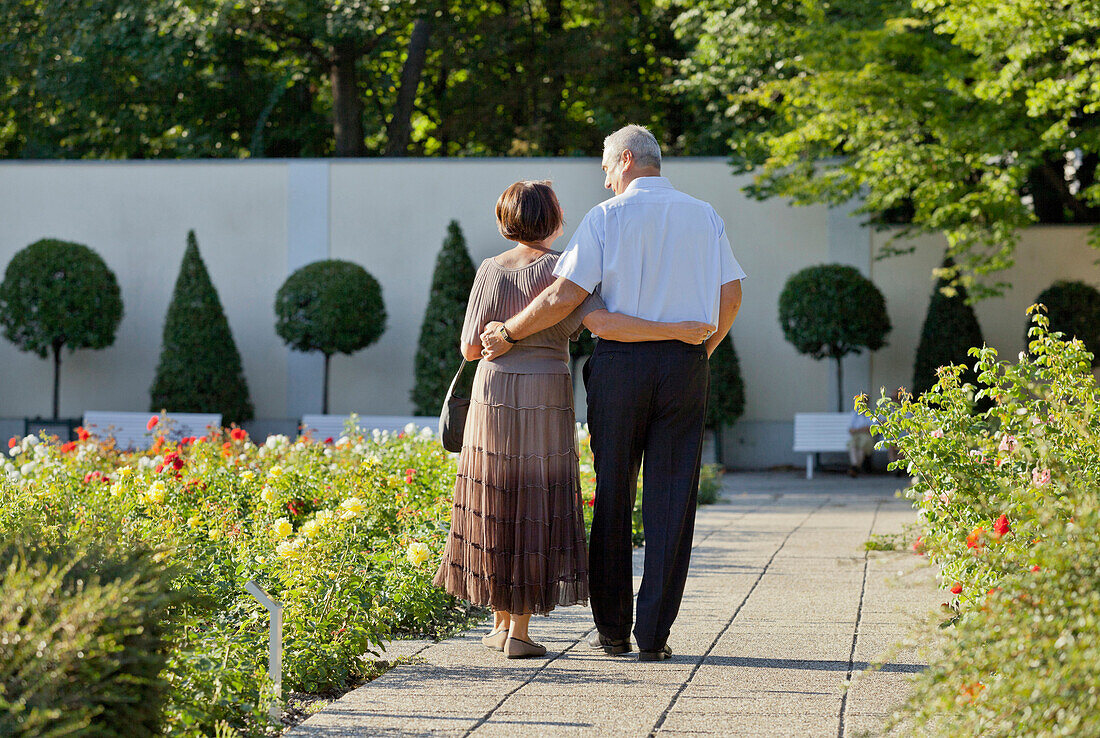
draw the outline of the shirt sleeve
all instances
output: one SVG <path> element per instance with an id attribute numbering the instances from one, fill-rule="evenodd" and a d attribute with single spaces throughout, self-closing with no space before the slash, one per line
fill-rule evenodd
<path id="1" fill-rule="evenodd" d="M 720 254 L 720 284 L 724 284 L 744 279 L 748 277 L 733 254 L 732 247 L 725 229 L 723 220 L 715 214 L 718 231 L 718 246 Z"/>
<path id="2" fill-rule="evenodd" d="M 494 302 L 492 285 L 489 284 L 488 271 L 483 261 L 476 274 L 471 290 L 461 334 L 461 339 L 464 343 L 472 345 L 481 345 L 480 334 L 486 324 L 490 319 L 489 314 Z"/>
<path id="3" fill-rule="evenodd" d="M 587 292 L 592 293 L 602 280 L 603 274 L 603 257 L 605 221 L 602 209 L 597 206 L 588 212 L 580 224 L 569 245 L 563 252 L 556 265 L 554 272 L 554 277 L 562 277 L 578 285 Z"/>
<path id="4" fill-rule="evenodd" d="M 577 307 L 568 319 L 571 323 L 572 332 L 570 336 L 570 341 L 575 341 L 579 339 L 583 326 L 583 319 L 596 310 L 607 309 L 598 290 L 588 296 L 582 304 Z M 575 320 L 575 326 L 572 324 Z"/>

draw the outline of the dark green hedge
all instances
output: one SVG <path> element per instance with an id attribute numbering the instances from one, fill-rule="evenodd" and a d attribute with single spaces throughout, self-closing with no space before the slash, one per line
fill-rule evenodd
<path id="1" fill-rule="evenodd" d="M 1042 304 L 1046 307 L 1051 331 L 1064 333 L 1067 339 L 1077 337 L 1084 343 L 1087 350 L 1093 354 L 1092 364 L 1094 368 L 1100 365 L 1100 293 L 1093 287 L 1083 282 L 1061 280 L 1055 282 L 1038 296 L 1034 302 Z M 1025 334 L 1025 345 L 1032 340 Z"/>
<path id="2" fill-rule="evenodd" d="M 958 285 L 952 286 L 949 279 L 940 278 L 937 282 L 931 296 L 915 357 L 912 393 L 917 396 L 930 389 L 938 379 L 936 371 L 939 367 L 951 364 L 968 366 L 967 371 L 961 376 L 964 382 L 977 386 L 977 378 L 973 368 L 975 360 L 966 353 L 972 347 L 983 347 L 984 339 L 976 315 L 967 301 L 968 297 L 965 287 Z M 949 257 L 942 266 L 950 270 L 954 265 Z"/>

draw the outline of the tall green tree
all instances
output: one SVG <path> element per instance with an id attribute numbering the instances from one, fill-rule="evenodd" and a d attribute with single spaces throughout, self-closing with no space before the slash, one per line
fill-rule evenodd
<path id="1" fill-rule="evenodd" d="M 690 100 L 710 113 L 713 131 L 727 138 L 737 171 L 757 171 L 754 193 L 761 198 L 780 194 L 800 203 L 835 203 L 862 195 L 866 212 L 903 226 L 902 235 L 920 232 L 944 233 L 955 263 L 951 276 L 977 298 L 995 293 L 1004 284 L 984 278 L 1010 265 L 1019 229 L 1033 222 L 1097 222 L 1100 192 L 1095 172 L 1100 148 L 1100 117 L 1093 111 L 1099 66 L 1100 6 L 1097 0 L 1069 3 L 1028 0 L 777 0 L 750 0 L 732 9 L 714 1 L 684 12 L 678 25 L 683 40 L 694 45 L 682 87 Z M 894 242 L 883 253 L 904 251 Z"/>
<path id="2" fill-rule="evenodd" d="M 115 275 L 96 252 L 84 245 L 52 239 L 42 239 L 19 251 L 9 263 L 0 286 L 0 321 L 5 337 L 19 348 L 44 358 L 53 354 L 53 418 L 58 417 L 62 349 L 103 349 L 113 344 L 123 312 L 121 292 Z"/>
<path id="3" fill-rule="evenodd" d="M 322 413 L 328 413 L 329 398 L 328 381 L 331 357 L 337 353 L 351 354 L 377 341 L 385 330 L 387 316 L 379 282 L 360 265 L 342 260 L 331 259 L 310 263 L 291 274 L 279 289 L 275 297 L 276 333 L 293 349 L 304 352 L 321 352 L 324 358 Z"/>
<path id="4" fill-rule="evenodd" d="M 462 360 L 459 351 L 460 339 L 466 308 L 476 271 L 467 249 L 459 222 L 451 220 L 435 265 L 428 303 L 421 327 L 414 364 L 415 381 L 411 394 L 415 414 L 425 416 L 438 414 L 450 383 Z"/>
<path id="5" fill-rule="evenodd" d="M 968 366 L 961 380 L 977 387 L 977 377 L 973 369 L 974 359 L 967 354 L 971 347 L 981 348 L 985 342 L 975 313 L 969 302 L 965 287 L 952 286 L 949 276 L 953 271 L 953 263 L 949 257 L 942 264 L 939 277 L 932 292 L 915 356 L 912 392 L 915 397 L 932 388 L 938 379 L 937 368 L 951 364 Z"/>
<path id="6" fill-rule="evenodd" d="M 194 231 L 189 231 L 187 244 L 165 321 L 161 354 L 151 392 L 150 411 L 160 411 L 221 413 L 224 424 L 239 423 L 252 419 L 254 412 L 239 353 L 218 295 L 200 254 Z"/>

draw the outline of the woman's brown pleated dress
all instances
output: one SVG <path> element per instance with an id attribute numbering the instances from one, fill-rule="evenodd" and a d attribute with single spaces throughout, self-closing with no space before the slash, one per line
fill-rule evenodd
<path id="1" fill-rule="evenodd" d="M 455 487 L 451 529 L 434 584 L 469 602 L 514 614 L 547 614 L 554 608 L 588 601 L 587 557 L 579 477 L 572 381 L 569 371 L 568 343 L 587 313 L 604 306 L 594 295 L 560 324 L 518 342 L 508 353 L 493 361 L 480 360 L 476 370 Z M 553 271 L 559 255 L 552 251 L 523 268 L 506 268 L 489 258 L 480 265 L 473 287 L 462 333 L 462 341 L 479 346 L 481 329 L 490 321 L 507 319 L 520 311 L 554 280 Z"/>

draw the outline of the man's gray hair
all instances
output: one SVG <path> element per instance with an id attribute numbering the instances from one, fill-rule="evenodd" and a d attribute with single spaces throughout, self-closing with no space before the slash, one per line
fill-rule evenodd
<path id="1" fill-rule="evenodd" d="M 607 136 L 604 141 L 603 162 L 609 169 L 616 166 L 621 157 L 623 151 L 628 150 L 632 152 L 636 165 L 643 167 L 654 167 L 660 170 L 661 164 L 661 149 L 654 135 L 646 128 L 640 125 L 632 124 L 624 127 Z"/>

